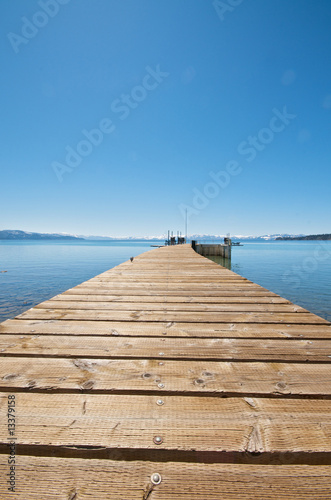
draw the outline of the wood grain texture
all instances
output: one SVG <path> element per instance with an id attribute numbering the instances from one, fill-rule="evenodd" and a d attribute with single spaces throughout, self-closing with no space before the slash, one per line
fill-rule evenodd
<path id="1" fill-rule="evenodd" d="M 153 301 L 145 302 L 118 302 L 94 301 L 91 296 L 89 301 L 49 300 L 38 305 L 37 308 L 48 309 L 65 309 L 69 311 L 79 309 L 79 310 L 118 311 L 134 311 L 139 310 L 160 311 L 175 312 L 179 311 L 202 312 L 250 312 L 297 313 L 307 313 L 307 310 L 292 304 L 270 304 L 266 303 L 262 304 L 250 303 L 211 304 L 205 303 L 175 303 L 166 301 L 154 303 Z"/>
<path id="2" fill-rule="evenodd" d="M 81 302 L 99 302 L 140 303 L 157 304 L 166 302 L 170 304 L 174 303 L 179 304 L 221 304 L 291 304 L 289 301 L 281 297 L 275 296 L 242 296 L 239 294 L 232 296 L 210 296 L 212 297 L 204 296 L 200 297 L 196 296 L 186 296 L 178 295 L 174 296 L 152 295 L 131 295 L 97 294 L 97 292 L 85 294 L 81 291 L 75 294 L 70 294 L 66 292 L 53 298 L 52 301 L 70 302 L 74 301 Z"/>
<path id="3" fill-rule="evenodd" d="M 237 500 L 241 499 L 254 500 L 331 500 L 331 466 L 283 465 L 277 465 L 206 464 L 200 463 L 137 461 L 129 462 L 122 460 L 74 459 L 49 457 L 19 456 L 19 474 L 16 493 L 9 496 L 5 479 L 8 467 L 0 461 L 0 497 L 4 499 L 27 500 L 89 500 L 93 499 L 134 500 L 216 500 Z M 161 474 L 161 483 L 153 487 L 150 477 L 155 473 Z"/>
<path id="4" fill-rule="evenodd" d="M 231 394 L 248 395 L 268 395 L 280 397 L 294 396 L 305 396 L 320 397 L 331 396 L 330 369 L 328 364 L 318 364 L 254 362 L 239 363 L 232 362 L 194 361 L 183 361 L 147 359 L 123 360 L 117 359 L 69 358 L 30 358 L 26 357 L 16 358 L 9 357 L 1 359 L 0 370 L 0 389 L 8 391 L 22 390 L 67 391 L 80 391 L 84 390 L 108 393 L 119 391 L 131 394 L 135 392 L 148 393 L 177 393 L 182 397 L 192 393 L 223 396 Z"/>
<path id="5" fill-rule="evenodd" d="M 309 339 L 331 339 L 331 329 L 329 324 L 296 325 L 292 324 L 238 323 L 201 323 L 169 322 L 139 322 L 78 320 L 74 321 L 58 319 L 30 320 L 14 319 L 0 323 L 0 334 L 50 334 L 63 335 L 122 336 L 141 336 L 145 337 L 162 336 L 166 333 L 168 337 L 211 338 L 219 337 L 226 338 L 280 338 L 287 339 L 291 338 L 298 339 L 304 338 Z"/>
<path id="6" fill-rule="evenodd" d="M 279 298 L 279 296 L 271 292 L 256 285 L 255 287 L 239 287 L 241 288 L 215 286 L 202 289 L 202 284 L 193 289 L 193 284 L 189 287 L 178 286 L 171 288 L 168 286 L 158 287 L 152 284 L 142 286 L 138 284 L 134 287 L 123 284 L 122 286 L 109 283 L 105 284 L 92 286 L 87 283 L 84 283 L 66 291 L 62 295 L 55 296 L 65 299 L 67 295 L 83 294 L 94 295 L 113 295 L 118 297 L 131 296 L 129 297 L 140 296 L 153 297 L 157 296 L 166 297 L 173 297 L 185 300 L 185 298 L 196 297 L 217 297 L 221 299 L 228 297 L 264 297 Z"/>
<path id="7" fill-rule="evenodd" d="M 128 310 L 76 309 L 39 308 L 35 307 L 21 314 L 16 318 L 25 319 L 49 319 L 85 320 L 94 321 L 103 320 L 116 321 L 142 321 L 181 322 L 204 323 L 212 322 L 227 323 L 231 322 L 240 323 L 262 323 L 283 324 L 287 323 L 296 324 L 329 324 L 327 321 L 311 313 L 294 313 L 288 312 L 284 313 L 262 312 L 207 312 L 167 311 L 166 307 L 162 310 L 155 311 L 135 309 Z"/>
<path id="8" fill-rule="evenodd" d="M 100 358 L 160 358 L 160 351 L 165 359 L 196 359 L 247 361 L 256 360 L 260 361 L 319 362 L 330 362 L 331 356 L 331 340 L 302 340 L 288 339 L 287 343 L 283 340 L 255 339 L 218 338 L 210 339 L 196 339 L 168 338 L 164 335 L 160 338 L 105 336 L 100 337 L 92 336 L 79 337 L 75 336 L 41 335 L 0 335 L 0 352 L 4 355 L 18 355 L 71 357 L 80 356 Z"/>
<path id="9" fill-rule="evenodd" d="M 85 446 L 139 450 L 158 449 L 191 451 L 209 451 L 223 453 L 283 453 L 289 450 L 296 453 L 329 452 L 331 445 L 331 425 L 330 421 L 331 401 L 305 399 L 301 400 L 257 398 L 246 400 L 242 398 L 211 398 L 163 396 L 164 405 L 158 406 L 156 396 L 72 394 L 60 394 L 16 393 L 16 406 L 19 417 L 19 429 L 16 444 L 48 446 Z M 6 443 L 2 436 L 6 435 L 6 423 L 3 412 L 6 408 L 7 394 L 0 394 L 1 415 L 0 430 L 0 443 Z M 154 440 L 155 436 L 162 436 L 162 444 L 155 444 Z"/>

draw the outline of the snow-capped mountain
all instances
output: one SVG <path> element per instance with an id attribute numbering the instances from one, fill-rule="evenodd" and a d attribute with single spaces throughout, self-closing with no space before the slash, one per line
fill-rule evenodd
<path id="1" fill-rule="evenodd" d="M 31 240 L 43 240 L 47 239 L 56 240 L 64 239 L 98 241 L 125 240 L 133 241 L 138 240 L 143 240 L 147 241 L 158 240 L 162 242 L 167 238 L 167 235 L 147 236 L 140 237 L 136 236 L 117 236 L 113 237 L 109 236 L 79 235 L 73 235 L 62 233 L 39 233 L 16 230 L 0 230 L 0 240 L 8 239 Z M 279 238 L 293 238 L 307 236 L 303 234 L 292 235 L 284 233 L 282 234 L 268 234 L 259 236 L 249 235 L 230 235 L 230 237 L 233 241 L 273 241 Z M 192 234 L 188 236 L 188 240 L 207 241 L 218 241 L 223 242 L 224 238 L 229 236 L 228 234 L 211 235 L 209 234 Z"/>

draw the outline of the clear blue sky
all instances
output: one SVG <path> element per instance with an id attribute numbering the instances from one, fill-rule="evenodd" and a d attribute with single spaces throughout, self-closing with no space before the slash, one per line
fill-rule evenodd
<path id="1" fill-rule="evenodd" d="M 169 229 L 185 231 L 184 214 L 188 211 L 189 233 L 219 234 L 314 233 L 330 232 L 331 138 L 331 1 L 325 0 L 140 0 L 0 0 L 1 52 L 1 146 L 0 156 L 1 178 L 0 229 L 19 229 L 31 231 L 118 236 L 131 235 L 160 235 Z"/>

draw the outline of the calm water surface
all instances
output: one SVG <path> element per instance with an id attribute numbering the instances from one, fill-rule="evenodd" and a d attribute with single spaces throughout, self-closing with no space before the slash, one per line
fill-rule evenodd
<path id="1" fill-rule="evenodd" d="M 134 241 L 78 242 L 0 241 L 0 272 L 0 283 L 0 321 L 13 317 L 29 308 L 103 272 L 134 256 L 151 249 L 150 245 L 159 242 Z M 304 242 L 276 242 L 244 243 L 244 247 L 233 247 L 230 268 L 235 272 L 331 321 L 331 242 Z"/>
<path id="2" fill-rule="evenodd" d="M 311 311 L 331 321 L 331 241 L 322 242 L 314 241 L 271 241 L 273 242 L 245 243 L 243 247 L 232 247 L 231 269 L 235 272 Z"/>
<path id="3" fill-rule="evenodd" d="M 0 273 L 0 322 L 13 317 L 41 302 L 48 299 L 125 261 L 130 258 L 151 249 L 151 242 L 139 241 L 131 242 L 113 241 L 109 242 L 91 241 L 75 242 L 63 241 L 59 242 L 47 241 L 17 241 L 13 242 L 8 241 L 0 241 L 0 271 L 8 271 Z"/>

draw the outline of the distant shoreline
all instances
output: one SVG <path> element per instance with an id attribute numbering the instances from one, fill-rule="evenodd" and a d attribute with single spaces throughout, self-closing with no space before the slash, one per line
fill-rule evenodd
<path id="1" fill-rule="evenodd" d="M 319 241 L 324 240 L 322 241 L 331 240 L 331 234 L 322 234 L 320 235 L 309 235 L 305 236 L 289 237 L 277 237 L 276 240 L 289 241 L 294 240 L 298 240 Z"/>

